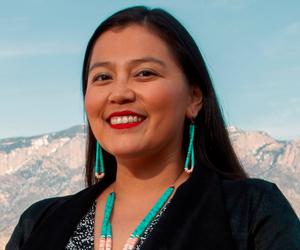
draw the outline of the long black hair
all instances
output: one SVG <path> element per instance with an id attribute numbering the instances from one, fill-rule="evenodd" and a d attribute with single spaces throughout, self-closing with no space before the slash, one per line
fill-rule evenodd
<path id="1" fill-rule="evenodd" d="M 240 179 L 247 178 L 247 175 L 241 166 L 239 161 L 233 149 L 222 115 L 220 108 L 212 83 L 208 70 L 197 45 L 191 36 L 178 20 L 162 9 L 151 9 L 142 6 L 138 6 L 119 11 L 108 18 L 96 29 L 87 46 L 84 60 L 82 76 L 82 84 L 83 96 L 85 97 L 91 57 L 94 45 L 96 41 L 103 32 L 113 28 L 124 28 L 130 25 L 140 25 L 158 36 L 165 41 L 174 59 L 182 69 L 190 85 L 198 84 L 201 89 L 203 96 L 203 106 L 195 120 L 195 132 L 194 147 L 196 160 L 206 167 L 215 170 L 223 179 Z M 86 185 L 90 186 L 96 182 L 94 175 L 96 148 L 96 140 L 88 121 L 87 130 L 86 155 L 85 171 L 86 177 L 85 176 Z M 116 172 L 116 162 L 115 157 L 103 150 L 104 162 L 106 173 L 105 178 L 115 178 Z M 189 122 L 186 118 L 183 142 L 183 149 L 186 153 L 189 137 L 188 130 Z"/>

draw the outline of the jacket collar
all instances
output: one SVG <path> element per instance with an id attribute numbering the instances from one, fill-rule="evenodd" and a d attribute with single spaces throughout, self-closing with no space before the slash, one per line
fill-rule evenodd
<path id="1" fill-rule="evenodd" d="M 227 212 L 225 202 L 221 181 L 215 172 L 206 168 L 196 165 L 193 172 L 188 180 L 179 187 L 163 215 L 147 239 L 142 246 L 143 249 L 170 249 L 174 250 L 193 249 L 215 249 L 221 250 L 229 249 L 233 250 L 237 248 L 234 242 Z"/>

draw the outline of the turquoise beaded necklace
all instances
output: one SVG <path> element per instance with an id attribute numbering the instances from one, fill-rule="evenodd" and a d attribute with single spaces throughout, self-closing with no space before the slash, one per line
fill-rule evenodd
<path id="1" fill-rule="evenodd" d="M 151 210 L 134 231 L 128 239 L 124 246 L 123 250 L 133 250 L 137 243 L 138 243 L 139 239 L 143 233 L 166 203 L 173 192 L 177 181 L 181 175 L 180 175 L 172 186 L 168 188 L 165 192 L 160 198 Z M 115 195 L 114 191 L 110 193 L 107 199 L 101 234 L 99 246 L 99 250 L 111 250 L 112 244 L 112 237 L 110 220 L 109 219 L 114 205 Z"/>

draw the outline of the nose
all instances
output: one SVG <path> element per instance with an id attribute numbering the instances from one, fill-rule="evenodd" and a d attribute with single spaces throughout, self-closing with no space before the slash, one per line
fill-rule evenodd
<path id="1" fill-rule="evenodd" d="M 113 86 L 112 90 L 108 98 L 108 102 L 112 104 L 115 103 L 119 104 L 123 104 L 131 102 L 135 100 L 135 94 L 133 90 L 129 87 L 127 82 L 123 80 L 119 80 L 114 83 Z"/>

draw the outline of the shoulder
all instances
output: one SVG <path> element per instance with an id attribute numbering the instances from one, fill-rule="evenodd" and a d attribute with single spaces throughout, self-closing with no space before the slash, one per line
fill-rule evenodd
<path id="1" fill-rule="evenodd" d="M 285 197 L 278 188 L 276 184 L 262 180 L 258 179 L 250 179 L 236 180 L 222 180 L 223 188 L 225 199 L 226 205 L 229 213 L 234 213 L 238 211 L 243 211 L 243 217 L 246 213 L 254 219 L 265 214 L 269 215 L 272 213 L 276 214 L 276 213 L 280 214 L 284 212 L 290 214 L 295 215 L 294 211 Z"/>
<path id="2" fill-rule="evenodd" d="M 33 204 L 28 208 L 25 210 L 21 216 L 21 218 L 24 222 L 24 220 L 35 221 L 40 221 L 44 219 L 47 215 L 51 213 L 51 211 L 64 202 L 69 198 L 72 196 L 67 196 L 63 197 L 58 197 L 45 199 L 37 202 Z"/>
<path id="3" fill-rule="evenodd" d="M 47 233 L 58 231 L 56 226 L 54 231 L 52 223 L 59 225 L 63 219 L 64 223 L 62 223 L 65 227 L 70 228 L 77 224 L 77 219 L 80 219 L 90 205 L 103 190 L 106 186 L 105 182 L 100 182 L 75 194 L 69 196 L 52 198 L 39 201 L 30 206 L 21 216 L 7 245 L 5 250 L 13 250 L 20 249 L 29 239 L 35 235 L 35 232 L 39 232 L 43 231 L 42 235 L 45 235 L 44 230 L 45 227 L 50 230 Z"/>
<path id="4" fill-rule="evenodd" d="M 285 197 L 278 188 L 276 184 L 266 181 L 258 179 L 250 179 L 236 180 L 222 180 L 223 188 L 227 207 L 230 212 L 243 208 L 243 211 L 255 216 L 254 214 L 258 215 L 257 213 L 261 212 L 270 213 L 279 213 L 286 212 L 290 213 L 294 215 L 294 211 Z M 262 209 L 261 211 L 258 209 Z"/>
<path id="5" fill-rule="evenodd" d="M 225 197 L 225 201 L 233 234 L 237 241 L 246 249 L 250 248 L 257 249 L 298 249 L 300 246 L 300 232 L 300 221 L 287 200 L 275 184 L 263 180 L 255 179 L 244 179 L 242 180 L 222 180 L 222 183 Z M 295 239 L 291 242 L 291 237 Z M 297 247 L 295 248 L 288 248 L 290 247 Z"/>
<path id="6" fill-rule="evenodd" d="M 273 183 L 259 179 L 255 179 L 249 178 L 250 179 L 234 180 L 223 180 L 221 181 L 223 186 L 224 193 L 226 198 L 230 200 L 231 199 L 239 198 L 239 200 L 244 199 L 244 200 L 249 199 L 254 200 L 252 199 L 259 201 L 266 192 L 269 195 L 278 195 L 278 194 L 282 195 L 277 186 Z"/>
<path id="7" fill-rule="evenodd" d="M 252 178 L 246 178 L 248 179 L 230 180 L 226 180 L 222 179 L 221 181 L 224 187 L 225 188 L 229 190 L 230 188 L 234 188 L 238 187 L 242 188 L 259 190 L 267 188 L 271 188 L 272 186 L 276 186 L 276 184 L 260 179 Z"/>
<path id="8" fill-rule="evenodd" d="M 248 179 L 236 180 L 222 180 L 224 194 L 226 206 L 231 219 L 240 216 L 247 219 L 247 228 L 252 227 L 249 223 L 255 219 L 260 209 L 263 211 L 270 213 L 271 211 L 264 208 L 265 207 L 273 206 L 272 210 L 283 209 L 288 209 L 292 210 L 288 202 L 275 184 L 263 180 L 257 179 L 252 179 Z"/>
<path id="9" fill-rule="evenodd" d="M 21 226 L 26 230 L 28 229 L 33 230 L 37 226 L 45 219 L 52 214 L 53 210 L 54 211 L 61 206 L 68 207 L 68 202 L 75 199 L 77 200 L 77 197 L 84 197 L 87 192 L 92 188 L 90 187 L 87 188 L 75 194 L 61 197 L 48 198 L 48 199 L 41 200 L 33 204 L 24 211 L 20 218 L 19 222 L 17 226 Z"/>
<path id="10" fill-rule="evenodd" d="M 33 204 L 28 208 L 24 211 L 20 218 L 8 243 L 7 244 L 6 249 L 20 249 L 21 247 L 31 234 L 54 209 L 61 204 L 71 196 L 64 196 L 66 197 L 61 197 L 45 199 L 37 202 Z"/>

